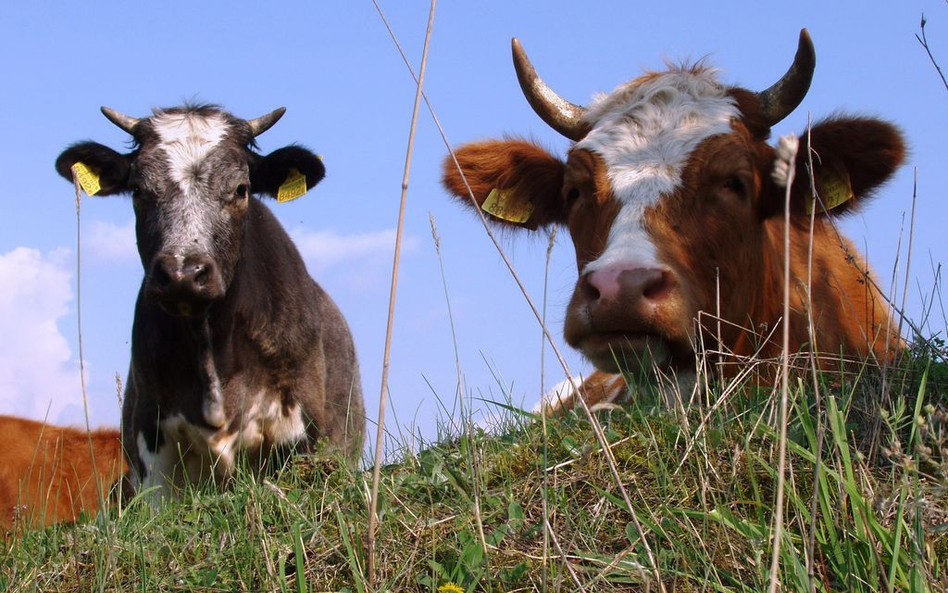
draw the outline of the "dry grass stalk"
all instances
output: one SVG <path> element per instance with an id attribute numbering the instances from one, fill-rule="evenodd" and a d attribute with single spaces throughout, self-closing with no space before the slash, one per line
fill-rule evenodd
<path id="1" fill-rule="evenodd" d="M 411 120 L 401 191 L 400 203 L 396 235 L 395 248 L 383 360 L 375 454 L 369 513 L 369 524 L 367 537 L 368 573 L 368 582 L 375 583 L 375 551 L 377 523 L 378 490 L 383 450 L 385 408 L 387 397 L 387 384 L 395 303 L 407 194 L 417 119 L 434 19 L 436 0 L 431 0 L 430 8 L 414 105 Z M 375 1 L 376 7 L 381 14 L 381 9 Z"/>
<path id="2" fill-rule="evenodd" d="M 783 352 L 780 383 L 781 393 L 780 402 L 779 427 L 778 476 L 776 498 L 772 556 L 771 560 L 770 593 L 776 593 L 778 585 L 779 556 L 783 527 L 783 514 L 786 460 L 787 423 L 789 367 L 790 280 L 790 240 L 791 228 L 790 201 L 795 169 L 792 165 L 796 157 L 796 145 L 789 159 L 791 165 L 787 169 L 786 189 L 785 193 L 784 242 L 784 305 L 782 325 L 783 333 Z"/>

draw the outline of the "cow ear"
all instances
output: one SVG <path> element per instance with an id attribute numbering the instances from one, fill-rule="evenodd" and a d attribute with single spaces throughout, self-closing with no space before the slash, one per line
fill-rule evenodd
<path id="1" fill-rule="evenodd" d="M 901 132 L 890 123 L 870 118 L 844 118 L 840 117 L 821 121 L 811 128 L 808 141 L 807 133 L 801 134 L 795 164 L 795 178 L 791 194 L 791 207 L 794 212 L 808 214 L 815 208 L 818 215 L 844 215 L 856 211 L 873 196 L 875 191 L 890 178 L 905 159 L 906 149 Z M 784 191 L 779 191 L 779 205 L 775 204 L 774 212 L 783 212 Z M 813 175 L 811 181 L 808 149 L 812 146 Z M 819 199 L 814 201 L 813 184 Z"/>
<path id="2" fill-rule="evenodd" d="M 320 157 L 304 147 L 292 145 L 277 150 L 265 156 L 258 157 L 252 161 L 250 174 L 251 178 L 251 186 L 254 192 L 266 194 L 276 198 L 281 188 L 291 177 L 297 176 L 294 170 L 305 177 L 306 191 L 310 189 L 325 177 L 325 168 Z"/>
<path id="3" fill-rule="evenodd" d="M 445 188 L 467 206 L 473 208 L 471 194 L 476 202 L 476 207 L 481 209 L 493 220 L 508 226 L 532 229 L 552 224 L 565 223 L 567 212 L 565 202 L 561 194 L 565 167 L 563 162 L 533 143 L 521 140 L 507 139 L 472 143 L 461 146 L 455 153 L 463 178 L 450 155 L 445 160 L 442 181 Z"/>
<path id="4" fill-rule="evenodd" d="M 92 142 L 83 142 L 72 145 L 60 154 L 55 163 L 56 170 L 63 178 L 72 183 L 73 179 L 72 167 L 77 163 L 82 163 L 97 177 L 100 188 L 96 195 L 109 195 L 128 192 L 129 156 L 120 154 L 112 149 L 101 144 Z"/>

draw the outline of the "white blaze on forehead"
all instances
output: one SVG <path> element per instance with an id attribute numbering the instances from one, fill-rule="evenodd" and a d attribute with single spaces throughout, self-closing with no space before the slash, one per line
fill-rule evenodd
<path id="1" fill-rule="evenodd" d="M 610 94 L 596 97 L 584 116 L 593 129 L 575 146 L 598 154 L 603 159 L 614 196 L 622 206 L 612 226 L 603 254 L 584 268 L 587 272 L 622 263 L 632 263 L 644 267 L 659 265 L 656 249 L 643 226 L 644 212 L 664 195 L 669 195 L 681 186 L 681 175 L 694 149 L 704 140 L 713 135 L 729 133 L 731 119 L 741 116 L 734 100 L 716 79 L 713 70 L 675 71 L 632 81 L 619 87 Z"/>
<path id="2" fill-rule="evenodd" d="M 183 193 L 189 193 L 190 184 L 194 177 L 193 173 L 195 169 L 221 141 L 229 129 L 226 121 L 219 113 L 203 116 L 192 113 L 172 113 L 162 112 L 152 118 L 153 127 L 160 140 L 159 147 L 166 153 L 170 169 L 170 178 L 181 186 Z"/>
<path id="3" fill-rule="evenodd" d="M 154 130 L 159 138 L 158 149 L 164 152 L 169 166 L 169 177 L 179 188 L 181 193 L 166 213 L 171 219 L 165 240 L 165 249 L 171 249 L 178 255 L 185 255 L 189 253 L 210 251 L 210 242 L 213 224 L 207 205 L 207 197 L 201 195 L 202 185 L 196 175 L 202 163 L 230 130 L 226 120 L 221 114 L 199 115 L 195 113 L 176 113 L 160 112 L 151 118 Z"/>

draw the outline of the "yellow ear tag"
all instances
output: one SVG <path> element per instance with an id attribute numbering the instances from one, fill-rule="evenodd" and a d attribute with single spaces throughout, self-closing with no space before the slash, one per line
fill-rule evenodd
<path id="1" fill-rule="evenodd" d="M 829 174 L 823 181 L 821 185 L 821 197 L 826 210 L 831 210 L 854 198 L 854 194 L 848 180 L 841 177 L 835 174 Z M 806 207 L 807 214 L 812 214 L 814 206 L 814 201 L 812 193 L 807 196 Z"/>
<path id="2" fill-rule="evenodd" d="M 514 192 L 510 190 L 501 190 L 494 187 L 488 195 L 486 199 L 481 205 L 481 209 L 495 217 L 508 221 L 520 224 L 526 223 L 529 219 L 535 206 L 530 202 L 521 198 Z"/>
<path id="3" fill-rule="evenodd" d="M 850 185 L 838 177 L 831 177 L 824 185 L 824 201 L 828 210 L 836 207 L 852 199 L 854 195 Z"/>
<path id="4" fill-rule="evenodd" d="M 285 181 L 279 188 L 277 194 L 277 202 L 286 202 L 297 198 L 303 195 L 307 192 L 307 188 L 306 177 L 295 168 L 290 168 L 289 173 Z"/>
<path id="5" fill-rule="evenodd" d="M 87 195 L 92 196 L 99 192 L 101 188 L 99 175 L 94 172 L 82 162 L 76 162 L 71 168 L 80 185 Z"/>

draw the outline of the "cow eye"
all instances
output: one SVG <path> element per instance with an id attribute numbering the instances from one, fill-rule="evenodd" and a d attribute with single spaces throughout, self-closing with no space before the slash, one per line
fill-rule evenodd
<path id="1" fill-rule="evenodd" d="M 743 181 L 739 178 L 735 176 L 731 176 L 726 179 L 723 184 L 724 188 L 738 195 L 743 196 L 745 192 L 745 185 Z"/>
<path id="2" fill-rule="evenodd" d="M 234 194 L 238 197 L 241 198 L 246 198 L 248 194 L 248 186 L 245 184 L 241 184 L 236 187 Z"/>
<path id="3" fill-rule="evenodd" d="M 571 204 L 575 202 L 579 197 L 580 193 L 578 188 L 572 187 L 567 191 L 565 195 L 567 204 Z"/>
<path id="4" fill-rule="evenodd" d="M 136 199 L 140 198 L 142 194 L 142 190 L 140 186 L 136 184 L 131 187 L 132 195 L 132 197 Z"/>

